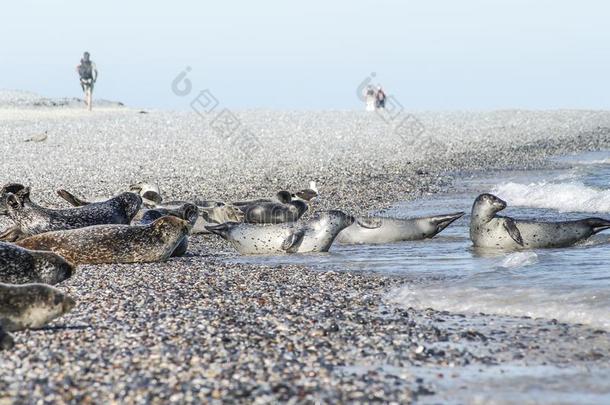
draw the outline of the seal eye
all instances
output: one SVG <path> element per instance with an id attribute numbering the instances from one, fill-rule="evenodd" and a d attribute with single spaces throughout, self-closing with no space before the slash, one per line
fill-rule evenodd
<path id="1" fill-rule="evenodd" d="M 56 294 L 54 298 L 54 305 L 58 305 L 62 303 L 63 301 L 63 296 L 59 294 Z"/>

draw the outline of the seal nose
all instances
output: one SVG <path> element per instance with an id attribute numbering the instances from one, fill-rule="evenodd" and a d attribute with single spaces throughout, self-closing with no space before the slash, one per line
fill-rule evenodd
<path id="1" fill-rule="evenodd" d="M 499 198 L 496 197 L 496 201 L 495 201 L 494 205 L 500 209 L 504 209 L 507 207 L 507 203 L 503 200 Z"/>

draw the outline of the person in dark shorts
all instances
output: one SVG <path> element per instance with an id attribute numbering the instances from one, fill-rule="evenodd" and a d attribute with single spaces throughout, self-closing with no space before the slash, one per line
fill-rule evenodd
<path id="1" fill-rule="evenodd" d="M 98 76 L 98 72 L 95 63 L 91 61 L 89 52 L 84 52 L 83 56 L 79 64 L 76 69 L 80 77 L 80 82 L 82 89 L 85 94 L 85 99 L 87 107 L 91 112 L 92 108 L 92 96 L 93 88 Z"/>
<path id="2" fill-rule="evenodd" d="M 379 109 L 384 109 L 385 107 L 386 99 L 386 95 L 381 86 L 379 86 L 376 93 L 376 108 Z"/>

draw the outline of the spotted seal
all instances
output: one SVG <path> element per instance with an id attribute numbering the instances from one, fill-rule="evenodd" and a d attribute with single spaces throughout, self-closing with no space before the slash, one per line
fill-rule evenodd
<path id="1" fill-rule="evenodd" d="M 456 220 L 464 215 L 464 212 L 450 214 L 424 217 L 405 219 L 401 219 L 385 217 L 373 217 L 359 218 L 356 222 L 340 232 L 337 238 L 338 242 L 344 244 L 375 244 L 388 243 L 400 241 L 410 241 L 431 238 L 436 235 Z"/>
<path id="2" fill-rule="evenodd" d="M 29 249 L 51 251 L 65 258 L 74 264 L 129 263 L 166 261 L 189 233 L 190 225 L 187 221 L 173 216 L 164 216 L 146 225 L 99 225 L 70 230 L 50 232 L 29 237 L 17 242 L 18 245 Z"/>
<path id="3" fill-rule="evenodd" d="M 142 201 L 138 195 L 130 192 L 123 193 L 104 202 L 94 203 L 82 207 L 65 209 L 54 209 L 44 208 L 30 201 L 30 188 L 26 188 L 17 194 L 8 193 L 6 197 L 7 214 L 23 234 L 29 236 L 52 231 L 73 229 L 102 224 L 128 224 L 140 208 Z"/>
<path id="4" fill-rule="evenodd" d="M 35 283 L 56 284 L 70 278 L 74 271 L 74 266 L 61 257 L 51 252 L 37 251 L 28 250 L 21 247 L 6 243 L 0 241 L 0 283 L 18 284 Z"/>
<path id="5" fill-rule="evenodd" d="M 140 192 L 145 189 L 144 194 L 149 193 L 142 199 L 146 198 L 146 208 L 139 211 L 132 220 L 135 222 L 140 222 L 147 209 L 172 210 L 180 209 L 185 204 L 193 204 L 197 206 L 199 212 L 199 216 L 191 231 L 192 234 L 209 233 L 205 227 L 207 225 L 218 224 L 231 221 L 238 222 L 243 221 L 244 215 L 240 209 L 231 205 L 227 205 L 222 202 L 213 200 L 194 200 L 192 203 L 187 201 L 175 201 L 163 202 L 161 195 L 158 192 L 158 188 L 155 184 L 147 183 L 137 183 L 131 186 L 132 190 Z M 78 207 L 88 205 L 92 203 L 64 189 L 59 189 L 57 194 L 72 205 Z"/>
<path id="6" fill-rule="evenodd" d="M 332 210 L 314 214 L 309 220 L 290 223 L 267 225 L 262 225 L 242 223 L 228 223 L 206 227 L 212 232 L 229 241 L 240 254 L 259 254 L 321 252 L 328 251 L 338 233 L 345 228 L 353 223 L 355 218 L 341 211 Z"/>
<path id="7" fill-rule="evenodd" d="M 506 208 L 506 202 L 491 194 L 481 194 L 476 199 L 472 208 L 470 227 L 470 237 L 475 247 L 509 249 L 548 248 L 567 247 L 584 240 L 593 235 L 610 227 L 610 221 L 599 218 L 587 218 L 573 221 L 547 222 L 528 220 L 516 220 L 512 218 L 495 215 L 500 211 Z"/>
<path id="8" fill-rule="evenodd" d="M 55 288 L 45 284 L 28 284 L 20 285 L 0 284 L 0 327 L 8 332 L 26 329 L 33 329 L 42 327 L 52 320 L 70 311 L 75 305 L 75 301 L 70 297 Z"/>

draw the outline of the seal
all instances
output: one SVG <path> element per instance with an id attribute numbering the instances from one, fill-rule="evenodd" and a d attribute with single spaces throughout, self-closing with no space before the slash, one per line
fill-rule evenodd
<path id="1" fill-rule="evenodd" d="M 516 220 L 512 218 L 496 215 L 496 213 L 506 208 L 506 202 L 491 194 L 481 194 L 476 199 L 472 208 L 470 227 L 470 237 L 475 247 L 508 249 L 512 250 L 538 248 L 554 248 L 570 246 L 582 241 L 593 235 L 610 227 L 610 221 L 599 218 L 587 218 L 579 220 L 556 222 L 546 222 L 527 220 Z"/>
<path id="2" fill-rule="evenodd" d="M 6 350 L 10 349 L 14 347 L 14 339 L 11 334 L 7 332 L 1 327 L 0 328 L 0 351 L 2 350 Z"/>
<path id="3" fill-rule="evenodd" d="M 74 272 L 74 266 L 59 256 L 51 252 L 35 251 L 28 250 L 8 243 L 0 242 L 0 283 L 17 284 L 35 283 L 56 284 L 65 280 L 72 276 Z"/>
<path id="4" fill-rule="evenodd" d="M 164 216 L 148 224 L 132 226 L 126 225 L 100 225 L 70 230 L 50 232 L 29 237 L 17 242 L 19 246 L 29 249 L 51 251 L 63 257 L 75 265 L 84 264 L 154 262 L 167 260 L 189 232 L 190 224 L 186 221 L 173 216 Z"/>
<path id="5" fill-rule="evenodd" d="M 161 192 L 159 187 L 156 183 L 138 182 L 130 186 L 130 191 L 134 192 L 140 195 L 143 201 L 143 204 L 148 207 L 155 207 L 162 202 Z"/>
<path id="6" fill-rule="evenodd" d="M 272 202 L 258 203 L 239 207 L 244 214 L 244 222 L 259 224 L 274 224 L 297 221 L 308 210 L 309 206 L 304 200 L 296 200 L 285 203 L 274 203 Z"/>
<path id="7" fill-rule="evenodd" d="M 150 208 L 154 208 L 162 202 L 160 190 L 157 184 L 153 183 L 140 182 L 130 185 L 130 191 L 141 196 L 143 203 L 143 205 Z M 79 207 L 88 205 L 94 202 L 100 202 L 106 200 L 107 198 L 89 200 L 79 197 L 72 193 L 64 189 L 58 189 L 57 192 L 58 196 L 62 198 L 75 207 Z"/>
<path id="8" fill-rule="evenodd" d="M 8 332 L 29 329 L 40 328 L 52 320 L 70 311 L 75 305 L 75 301 L 70 297 L 55 288 L 45 284 L 26 284 L 22 285 L 0 284 L 0 327 Z"/>
<path id="9" fill-rule="evenodd" d="M 103 202 L 89 204 L 83 207 L 63 209 L 50 209 L 41 207 L 31 201 L 29 187 L 17 194 L 8 193 L 6 198 L 7 214 L 23 234 L 29 236 L 52 231 L 74 229 L 101 224 L 128 224 L 140 208 L 142 201 L 138 195 L 130 192 L 123 193 L 115 197 Z"/>
<path id="10" fill-rule="evenodd" d="M 340 231 L 353 223 L 355 218 L 341 211 L 332 210 L 314 214 L 309 220 L 290 223 L 267 225 L 262 225 L 242 223 L 228 223 L 206 227 L 212 232 L 229 241 L 238 252 L 242 254 L 304 253 L 309 252 L 327 252 Z"/>
<path id="11" fill-rule="evenodd" d="M 303 189 L 293 194 L 292 196 L 292 200 L 299 199 L 309 202 L 317 198 L 319 194 L 318 195 L 318 190 L 316 186 L 316 182 L 314 181 L 310 181 L 310 187 L 307 189 Z"/>
<path id="12" fill-rule="evenodd" d="M 185 220 L 193 227 L 199 218 L 198 207 L 192 204 L 186 203 L 175 209 L 159 208 L 146 210 L 136 225 L 147 225 L 164 216 L 173 216 Z M 170 256 L 177 257 L 185 254 L 188 248 L 188 236 L 184 236 Z"/>
<path id="13" fill-rule="evenodd" d="M 401 219 L 385 217 L 359 217 L 356 222 L 340 232 L 337 238 L 338 242 L 344 244 L 378 244 L 402 241 L 411 241 L 432 238 L 456 220 L 464 215 L 464 212 L 450 214 L 406 219 Z"/>
<path id="14" fill-rule="evenodd" d="M 292 194 L 285 190 L 280 190 L 274 198 L 257 198 L 250 200 L 232 202 L 231 205 L 239 207 L 247 206 L 256 204 L 269 203 L 289 203 L 292 199 Z"/>
<path id="15" fill-rule="evenodd" d="M 199 211 L 199 217 L 196 222 L 191 231 L 192 234 L 209 233 L 205 227 L 207 225 L 218 224 L 231 221 L 242 222 L 244 217 L 243 212 L 237 208 L 219 201 L 211 200 L 195 200 L 192 204 L 196 205 Z M 158 198 L 149 194 L 147 199 L 147 206 L 149 209 L 172 210 L 178 209 L 185 204 L 191 204 L 191 202 L 183 201 L 171 201 L 164 203 L 157 203 L 148 198 L 153 198 L 157 201 L 163 201 L 159 193 Z M 88 201 L 83 199 L 64 189 L 57 190 L 58 195 L 67 201 L 72 205 L 77 207 L 92 204 Z M 147 209 L 141 209 L 132 220 L 139 223 Z M 151 185 L 147 183 L 137 183 L 144 190 L 154 190 L 155 185 Z"/>

